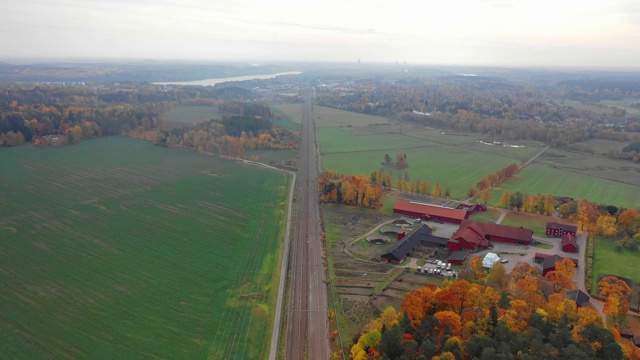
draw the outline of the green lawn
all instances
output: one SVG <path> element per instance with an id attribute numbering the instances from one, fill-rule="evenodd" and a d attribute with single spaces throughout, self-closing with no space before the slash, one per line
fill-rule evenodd
<path id="1" fill-rule="evenodd" d="M 229 113 L 221 111 L 215 106 L 178 106 L 163 114 L 164 119 L 168 124 L 185 125 L 204 121 L 210 119 L 222 119 L 223 115 L 228 115 Z"/>
<path id="2" fill-rule="evenodd" d="M 626 250 L 617 251 L 617 242 L 602 238 L 596 238 L 594 245 L 594 255 L 592 273 L 593 278 L 592 287 L 593 291 L 597 290 L 598 275 L 601 274 L 619 276 L 629 279 L 635 282 L 640 282 L 640 273 L 638 270 L 638 261 L 640 253 Z"/>
<path id="3" fill-rule="evenodd" d="M 255 169 L 193 152 L 155 147 L 148 142 L 121 137 L 110 137 L 82 142 L 76 146 L 42 149 L 26 146 L 0 150 L 0 180 L 4 191 L 0 192 L 0 310 L 0 358 L 12 359 L 55 358 L 114 359 L 218 359 L 233 356 L 249 359 L 265 359 L 268 349 L 277 284 L 278 250 L 283 236 L 288 180 L 284 175 Z"/>
<path id="4" fill-rule="evenodd" d="M 470 216 L 470 220 L 481 222 L 488 222 L 495 223 L 501 215 L 501 211 L 497 209 L 492 208 L 488 208 L 485 212 L 477 212 Z"/>
<path id="5" fill-rule="evenodd" d="M 510 226 L 521 227 L 527 228 L 533 230 L 534 236 L 541 237 L 546 237 L 546 226 L 547 222 L 555 221 L 557 222 L 570 223 L 570 222 L 557 219 L 549 217 L 525 213 L 509 212 L 505 217 L 501 223 L 501 224 Z"/>

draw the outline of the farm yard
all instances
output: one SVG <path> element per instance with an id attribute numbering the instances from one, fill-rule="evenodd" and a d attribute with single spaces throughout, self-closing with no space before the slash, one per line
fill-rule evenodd
<path id="1" fill-rule="evenodd" d="M 109 137 L 83 142 L 79 145 L 45 149 L 25 146 L 0 150 L 0 182 L 4 187 L 0 197 L 0 300 L 0 358 L 32 358 L 142 359 L 153 358 L 220 359 L 231 355 L 248 359 L 264 358 L 268 350 L 278 276 L 276 269 L 280 260 L 289 180 L 282 174 L 255 169 L 193 152 L 155 147 L 146 142 L 122 137 Z"/>
<path id="2" fill-rule="evenodd" d="M 323 210 L 326 228 L 329 259 L 329 274 L 335 290 L 337 318 L 342 334 L 342 338 L 346 345 L 361 327 L 365 325 L 371 318 L 378 315 L 390 305 L 399 310 L 406 292 L 422 287 L 429 283 L 440 284 L 442 279 L 432 276 L 420 275 L 405 271 L 404 267 L 381 263 L 377 259 L 391 244 L 376 245 L 367 243 L 362 236 L 383 222 L 393 218 L 374 210 L 333 205 L 325 205 Z M 349 247 L 356 254 L 356 260 L 345 252 L 345 247 L 356 238 L 357 242 Z M 330 302 L 334 301 L 329 294 Z"/>

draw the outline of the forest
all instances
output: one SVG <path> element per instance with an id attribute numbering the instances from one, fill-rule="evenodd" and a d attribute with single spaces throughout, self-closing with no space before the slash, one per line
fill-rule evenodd
<path id="1" fill-rule="evenodd" d="M 467 77 L 454 76 L 433 78 L 407 78 L 394 81 L 385 81 L 377 79 L 358 79 L 347 87 L 339 87 L 321 92 L 317 104 L 345 110 L 392 117 L 404 122 L 414 122 L 438 128 L 446 128 L 485 134 L 509 140 L 535 140 L 558 146 L 565 146 L 588 139 L 597 138 L 625 141 L 638 141 L 638 135 L 631 135 L 627 132 L 636 132 L 640 127 L 640 117 L 628 115 L 624 109 L 610 108 L 610 114 L 564 104 L 564 100 L 574 99 L 578 93 L 590 98 L 607 99 L 640 96 L 638 81 L 627 83 L 624 91 L 617 88 L 584 88 L 566 83 L 543 86 L 517 83 L 494 77 Z M 614 86 L 618 82 L 603 82 L 602 86 Z"/>
<path id="2" fill-rule="evenodd" d="M 450 360 L 471 359 L 638 359 L 640 350 L 631 342 L 621 337 L 619 329 L 623 326 L 629 304 L 630 289 L 626 283 L 610 276 L 599 282 L 600 293 L 606 298 L 605 308 L 606 322 L 597 310 L 590 305 L 578 306 L 575 301 L 566 297 L 566 292 L 575 288 L 572 279 L 576 270 L 570 258 L 556 262 L 556 269 L 541 277 L 540 270 L 523 262 L 518 263 L 509 274 L 499 262 L 488 271 L 482 268 L 481 258 L 475 257 L 461 273 L 461 280 L 446 281 L 440 286 L 430 285 L 408 293 L 403 300 L 400 313 L 391 307 L 363 328 L 361 333 L 353 339 L 350 354 L 352 359 Z"/>

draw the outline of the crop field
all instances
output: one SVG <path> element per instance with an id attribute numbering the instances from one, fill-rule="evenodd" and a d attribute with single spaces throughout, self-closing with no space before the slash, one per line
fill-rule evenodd
<path id="1" fill-rule="evenodd" d="M 255 169 L 193 152 L 155 147 L 146 142 L 122 137 L 109 137 L 83 142 L 79 145 L 45 149 L 24 146 L 0 150 L 0 204 L 0 358 L 11 359 L 55 358 L 98 359 L 220 359 L 225 358 L 262 359 L 267 355 L 277 291 L 279 250 L 284 232 L 288 179 L 282 174 Z"/>
<path id="2" fill-rule="evenodd" d="M 208 119 L 222 119 L 223 116 L 229 114 L 229 113 L 220 110 L 215 106 L 178 106 L 163 115 L 165 122 L 172 125 L 185 125 L 204 121 Z"/>
<path id="3" fill-rule="evenodd" d="M 477 142 L 483 139 L 482 135 L 451 132 L 408 124 L 400 124 L 379 116 L 372 116 L 317 106 L 314 109 L 323 163 L 323 167 L 350 174 L 369 174 L 373 171 L 381 169 L 392 173 L 394 180 L 406 174 L 409 180 L 427 180 L 432 184 L 438 182 L 450 187 L 452 198 L 464 198 L 469 187 L 473 187 L 482 178 L 512 163 L 519 163 L 527 160 L 539 151 L 539 144 L 535 143 L 517 144 L 527 146 L 516 148 L 497 146 L 490 146 Z M 397 153 L 406 154 L 409 168 L 403 169 L 383 165 L 385 154 L 389 154 L 394 160 Z M 275 107 L 292 117 L 298 116 L 296 105 L 283 105 Z"/>
<path id="4" fill-rule="evenodd" d="M 617 251 L 617 241 L 613 241 L 599 237 L 594 239 L 594 253 L 592 273 L 592 291 L 597 291 L 597 283 L 600 275 L 611 275 L 623 277 L 640 284 L 640 274 L 637 267 L 638 253 L 627 250 Z"/>

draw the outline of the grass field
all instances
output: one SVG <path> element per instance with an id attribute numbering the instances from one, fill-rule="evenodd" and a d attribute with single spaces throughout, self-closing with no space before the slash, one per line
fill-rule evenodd
<path id="1" fill-rule="evenodd" d="M 640 102 L 640 100 L 628 98 L 623 100 L 601 100 L 600 103 L 606 106 L 611 106 L 619 108 L 626 110 L 627 114 L 632 115 L 640 115 L 640 108 L 631 106 L 632 104 Z"/>
<path id="2" fill-rule="evenodd" d="M 100 359 L 220 359 L 225 358 L 262 359 L 267 355 L 276 295 L 278 250 L 284 230 L 288 181 L 284 175 L 242 166 L 193 152 L 155 147 L 146 142 L 122 137 L 111 137 L 83 142 L 79 145 L 46 149 L 24 146 L 0 150 L 0 183 L 4 184 L 0 198 L 0 358 L 11 359 L 55 358 Z"/>
<path id="3" fill-rule="evenodd" d="M 301 124 L 303 109 L 303 104 L 280 104 L 278 105 L 269 106 L 272 112 L 276 117 L 279 117 L 279 119 L 273 120 L 274 124 L 278 126 L 292 130 L 299 131 L 301 128 Z"/>
<path id="4" fill-rule="evenodd" d="M 594 255 L 592 273 L 593 278 L 592 285 L 592 291 L 597 292 L 598 275 L 601 274 L 619 276 L 629 279 L 640 284 L 640 273 L 637 266 L 638 256 L 638 252 L 631 252 L 627 250 L 617 251 L 617 242 L 602 238 L 596 238 L 594 245 Z"/>
<path id="5" fill-rule="evenodd" d="M 533 234 L 537 237 L 546 237 L 546 226 L 547 222 L 554 221 L 562 223 L 566 223 L 571 224 L 571 222 L 544 216 L 540 216 L 538 215 L 525 213 L 509 212 L 505 217 L 501 223 L 501 224 L 506 225 L 527 228 L 533 230 Z"/>
<path id="6" fill-rule="evenodd" d="M 568 196 L 578 199 L 587 199 L 594 202 L 634 208 L 640 204 L 640 186 L 621 183 L 614 181 L 580 174 L 558 168 L 552 168 L 539 164 L 531 164 L 517 175 L 513 180 L 503 184 L 493 192 L 492 201 L 498 201 L 503 190 L 508 190 L 512 193 L 519 191 L 523 193 L 533 194 L 538 193 L 552 193 L 559 196 Z"/>
<path id="7" fill-rule="evenodd" d="M 385 126 L 375 125 L 344 127 L 319 127 L 319 138 L 322 155 L 323 167 L 350 174 L 369 174 L 373 171 L 381 169 L 392 173 L 394 179 L 406 174 L 409 179 L 427 180 L 432 184 L 438 181 L 451 189 L 452 198 L 459 199 L 464 198 L 468 189 L 476 184 L 482 178 L 512 163 L 518 163 L 529 158 L 539 151 L 537 147 L 511 148 L 484 145 L 477 142 L 479 136 L 442 134 L 441 130 L 405 126 L 402 133 L 397 125 L 390 124 Z M 398 169 L 382 165 L 386 154 L 390 154 L 393 160 L 398 153 L 406 154 L 409 167 L 405 169 Z M 325 108 L 316 107 L 315 111 L 320 114 L 320 119 L 324 118 Z M 379 118 L 372 117 L 370 123 L 374 123 Z"/>
<path id="8" fill-rule="evenodd" d="M 501 211 L 497 209 L 492 208 L 488 208 L 486 211 L 482 212 L 477 212 L 470 216 L 470 220 L 482 222 L 488 222 L 495 223 L 501 215 Z"/>
<path id="9" fill-rule="evenodd" d="M 222 119 L 223 116 L 229 114 L 229 113 L 221 111 L 215 106 L 178 106 L 163 115 L 165 122 L 171 125 L 185 125 L 204 121 L 210 119 Z"/>

